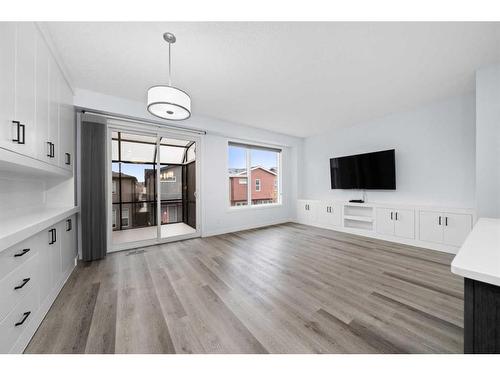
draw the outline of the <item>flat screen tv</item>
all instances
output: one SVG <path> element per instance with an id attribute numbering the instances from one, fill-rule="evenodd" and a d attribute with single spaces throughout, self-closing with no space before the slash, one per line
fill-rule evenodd
<path id="1" fill-rule="evenodd" d="M 333 158 L 330 159 L 331 189 L 365 189 L 396 190 L 395 161 L 395 149 L 388 150 L 355 155 Z"/>

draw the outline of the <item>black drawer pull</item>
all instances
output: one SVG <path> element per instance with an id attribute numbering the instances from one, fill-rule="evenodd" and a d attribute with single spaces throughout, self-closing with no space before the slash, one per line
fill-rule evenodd
<path id="1" fill-rule="evenodd" d="M 14 287 L 14 290 L 22 289 L 30 280 L 30 278 L 27 278 L 23 279 L 23 280 L 22 284 L 18 285 L 19 286 Z"/>
<path id="2" fill-rule="evenodd" d="M 56 233 L 56 229 L 54 228 L 52 229 L 49 230 L 49 231 L 51 239 L 50 238 L 49 245 L 50 245 L 54 244 L 57 240 Z"/>
<path id="3" fill-rule="evenodd" d="M 71 154 L 69 153 L 65 153 L 65 164 L 67 165 L 71 165 Z"/>
<path id="4" fill-rule="evenodd" d="M 20 257 L 24 255 L 30 251 L 30 248 L 26 248 L 24 249 L 19 253 L 17 253 L 13 256 L 16 257 Z"/>
<path id="5" fill-rule="evenodd" d="M 15 326 L 19 326 L 23 324 L 24 324 L 24 323 L 31 313 L 31 311 L 30 311 L 23 313 L 23 317 L 22 320 L 16 323 L 15 322 Z"/>
<path id="6" fill-rule="evenodd" d="M 72 229 L 72 221 L 71 219 L 67 219 L 66 222 L 67 223 L 66 227 L 66 231 L 71 231 Z"/>

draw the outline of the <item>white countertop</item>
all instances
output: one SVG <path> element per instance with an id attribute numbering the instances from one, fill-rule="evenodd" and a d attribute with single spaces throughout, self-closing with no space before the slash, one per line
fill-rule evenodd
<path id="1" fill-rule="evenodd" d="M 29 210 L 15 211 L 4 213 L 0 219 L 0 252 L 23 240 L 28 238 L 37 233 L 75 213 L 79 212 L 79 207 L 36 207 Z"/>
<path id="2" fill-rule="evenodd" d="M 491 284 L 500 286 L 500 219 L 480 218 L 455 257 L 451 264 L 451 271 L 456 274 L 467 278 Z"/>

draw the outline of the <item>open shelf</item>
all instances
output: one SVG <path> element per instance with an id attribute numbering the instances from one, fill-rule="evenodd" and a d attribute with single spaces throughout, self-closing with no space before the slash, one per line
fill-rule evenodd
<path id="1" fill-rule="evenodd" d="M 0 147 L 0 172 L 5 175 L 28 178 L 49 178 L 64 179 L 72 177 L 72 171 L 47 163 L 34 158 L 11 151 Z"/>
<path id="2" fill-rule="evenodd" d="M 353 221 L 369 222 L 373 222 L 375 220 L 371 217 L 363 216 L 345 215 L 344 214 L 344 219 L 345 219 Z"/>
<path id="3" fill-rule="evenodd" d="M 50 226 L 79 211 L 79 207 L 52 207 L 40 206 L 22 210 L 13 210 L 8 212 L 2 213 L 2 217 L 0 217 L 0 252 L 23 240 L 41 231 Z"/>

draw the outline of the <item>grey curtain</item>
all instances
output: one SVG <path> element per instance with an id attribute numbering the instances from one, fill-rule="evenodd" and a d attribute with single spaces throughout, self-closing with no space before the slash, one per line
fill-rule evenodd
<path id="1" fill-rule="evenodd" d="M 106 256 L 107 243 L 106 196 L 106 125 L 99 123 L 82 121 L 81 128 L 81 198 L 82 256 L 84 261 L 91 261 L 101 259 Z"/>

